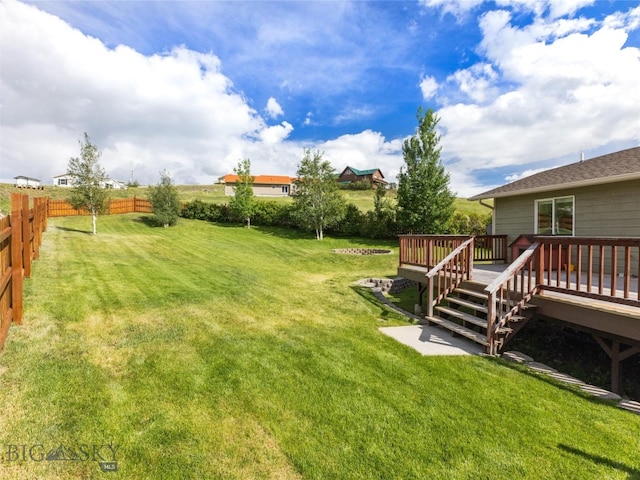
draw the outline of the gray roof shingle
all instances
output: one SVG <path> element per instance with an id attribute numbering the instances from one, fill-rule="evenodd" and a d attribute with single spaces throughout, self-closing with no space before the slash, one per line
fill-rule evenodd
<path id="1" fill-rule="evenodd" d="M 492 198 L 507 197 L 567 188 L 615 182 L 636 179 L 640 179 L 640 146 L 624 150 L 544 171 L 474 196 L 468 200 L 478 200 Z"/>

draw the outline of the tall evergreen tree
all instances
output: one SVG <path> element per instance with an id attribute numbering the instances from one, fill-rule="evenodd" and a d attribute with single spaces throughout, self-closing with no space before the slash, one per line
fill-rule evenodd
<path id="1" fill-rule="evenodd" d="M 416 233 L 439 234 L 445 233 L 454 211 L 454 202 L 455 196 L 449 188 L 450 177 L 440 160 L 440 135 L 435 131 L 440 118 L 430 109 L 424 111 L 421 106 L 417 111 L 418 126 L 416 134 L 403 142 L 403 155 L 405 163 L 398 176 L 397 207 L 397 220 L 402 231 L 406 233 Z"/>
<path id="2" fill-rule="evenodd" d="M 251 174 L 250 170 L 251 164 L 249 159 L 244 159 L 239 162 L 237 167 L 234 169 L 234 173 L 238 175 L 239 179 L 234 190 L 234 197 L 230 202 L 230 208 L 233 214 L 244 221 L 246 220 L 248 229 L 251 227 L 251 218 L 255 209 L 255 202 L 253 188 L 254 177 Z"/>
<path id="3" fill-rule="evenodd" d="M 80 156 L 70 158 L 67 169 L 67 174 L 72 177 L 73 186 L 67 202 L 75 209 L 86 209 L 92 217 L 92 231 L 95 236 L 97 232 L 97 216 L 105 212 L 108 208 L 109 192 L 106 188 L 105 182 L 108 178 L 104 170 L 99 163 L 101 154 L 96 146 L 91 143 L 89 136 L 85 131 L 84 136 L 84 142 L 80 141 Z"/>
<path id="4" fill-rule="evenodd" d="M 303 228 L 309 230 L 315 230 L 317 240 L 324 240 L 324 229 L 338 223 L 344 215 L 345 203 L 339 191 L 335 171 L 328 161 L 322 159 L 323 153 L 306 149 L 304 157 L 298 167 L 297 178 L 294 182 L 295 188 L 293 195 L 293 213 L 299 225 Z"/>
<path id="5" fill-rule="evenodd" d="M 175 225 L 180 214 L 180 205 L 178 192 L 172 181 L 169 172 L 164 170 L 160 172 L 160 181 L 156 187 L 150 186 L 148 197 L 152 205 L 154 217 L 157 223 L 165 227 Z"/>

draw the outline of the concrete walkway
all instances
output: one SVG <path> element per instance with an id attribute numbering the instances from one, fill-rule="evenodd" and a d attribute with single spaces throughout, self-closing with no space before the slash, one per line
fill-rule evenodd
<path id="1" fill-rule="evenodd" d="M 414 349 L 424 356 L 435 355 L 441 356 L 464 355 L 477 355 L 483 352 L 482 346 L 463 337 L 453 337 L 450 332 L 441 328 L 436 326 L 416 325 L 408 325 L 410 326 L 390 327 L 383 327 L 378 329 L 383 333 L 393 338 L 399 342 Z"/>

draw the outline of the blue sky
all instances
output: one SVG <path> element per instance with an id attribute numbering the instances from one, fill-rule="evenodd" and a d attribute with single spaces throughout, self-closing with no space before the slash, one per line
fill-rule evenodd
<path id="1" fill-rule="evenodd" d="M 177 183 L 211 183 L 232 170 L 242 158 L 250 158 L 254 174 L 294 174 L 305 148 L 319 149 L 338 171 L 349 165 L 358 168 L 379 167 L 391 182 L 402 166 L 401 142 L 415 131 L 417 107 L 432 107 L 440 116 L 442 159 L 451 175 L 451 187 L 464 198 L 535 171 L 577 161 L 582 151 L 587 158 L 640 144 L 640 2 L 575 0 L 461 1 L 425 0 L 416 2 L 393 1 L 245 2 L 4 2 L 0 4 L 0 179 L 27 174 L 51 183 L 51 176 L 64 173 L 69 157 L 78 155 L 78 141 L 86 130 L 102 152 L 102 163 L 111 176 L 128 181 L 132 173 L 143 184 L 156 184 L 160 170 L 168 169 Z"/>

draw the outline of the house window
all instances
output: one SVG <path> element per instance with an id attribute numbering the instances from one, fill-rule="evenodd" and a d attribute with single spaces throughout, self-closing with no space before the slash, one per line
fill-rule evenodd
<path id="1" fill-rule="evenodd" d="M 287 185 L 283 185 L 281 188 L 281 192 L 284 194 L 288 194 L 289 192 L 289 186 Z"/>
<path id="2" fill-rule="evenodd" d="M 538 235 L 565 235 L 572 236 L 574 233 L 574 196 L 561 197 L 536 201 L 536 221 L 535 230 Z"/>
<path id="3" fill-rule="evenodd" d="M 67 185 L 67 179 L 65 178 L 60 178 L 62 179 L 58 179 L 58 184 L 61 185 Z"/>

